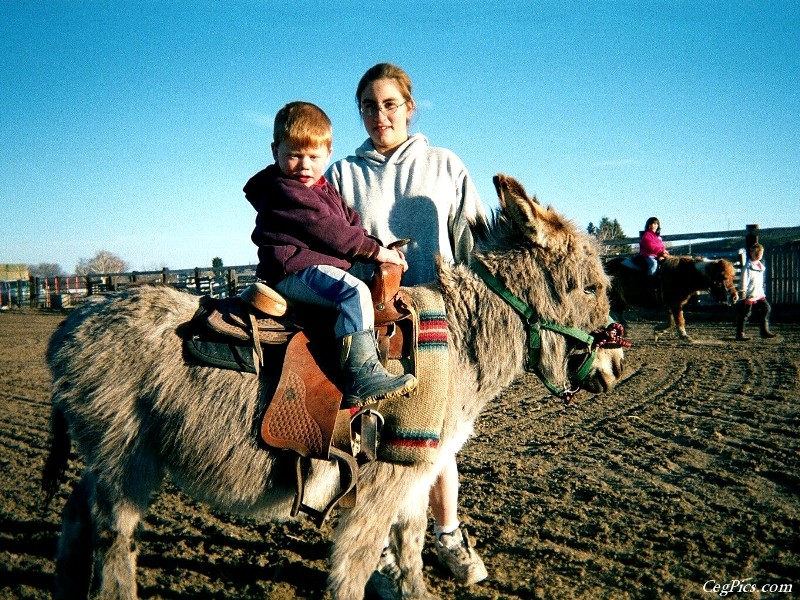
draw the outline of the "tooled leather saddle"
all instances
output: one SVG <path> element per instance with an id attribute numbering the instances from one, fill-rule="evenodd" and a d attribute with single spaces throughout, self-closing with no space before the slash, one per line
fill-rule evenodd
<path id="1" fill-rule="evenodd" d="M 269 447 L 290 451 L 294 461 L 296 492 L 290 515 L 306 512 L 320 527 L 335 505 L 354 506 L 356 499 L 358 465 L 374 460 L 383 418 L 373 407 L 366 407 L 350 418 L 350 444 L 338 447 L 333 441 L 343 393 L 337 350 L 332 337 L 333 314 L 317 309 L 311 314 L 308 307 L 290 306 L 280 294 L 262 283 L 255 283 L 244 290 L 239 296 L 223 299 L 202 298 L 200 307 L 184 332 L 184 347 L 187 359 L 196 363 L 257 374 L 266 366 L 278 381 L 261 421 L 260 437 Z M 377 267 L 369 284 L 375 313 L 375 330 L 381 360 L 409 358 L 417 333 L 408 298 L 400 288 L 402 267 L 383 263 Z M 340 474 L 340 489 L 324 509 L 318 510 L 303 503 L 306 475 L 311 459 L 336 460 Z M 396 247 L 408 241 L 402 239 L 391 246 Z"/>

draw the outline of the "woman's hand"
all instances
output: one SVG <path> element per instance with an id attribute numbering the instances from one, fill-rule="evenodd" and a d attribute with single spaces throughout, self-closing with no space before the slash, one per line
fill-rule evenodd
<path id="1" fill-rule="evenodd" d="M 403 253 L 399 250 L 395 249 L 391 249 L 381 246 L 376 257 L 377 262 L 395 264 L 403 267 L 404 272 L 408 270 L 408 265 Z"/>

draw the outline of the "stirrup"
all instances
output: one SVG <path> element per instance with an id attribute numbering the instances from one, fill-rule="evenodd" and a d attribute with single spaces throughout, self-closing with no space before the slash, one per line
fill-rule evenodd
<path id="1" fill-rule="evenodd" d="M 367 462 L 371 462 L 377 459 L 378 436 L 384 425 L 385 419 L 381 413 L 371 408 L 367 408 L 359 411 L 351 418 L 350 427 L 351 442 L 355 446 L 356 435 L 358 438 L 358 450 L 354 450 L 354 456 L 359 464 L 363 464 Z"/>
<path id="2" fill-rule="evenodd" d="M 337 461 L 340 473 L 340 489 L 321 511 L 303 503 L 305 488 L 304 466 L 310 459 L 299 454 L 295 455 L 295 467 L 297 487 L 292 507 L 290 513 L 290 517 L 296 517 L 298 513 L 302 512 L 309 516 L 318 528 L 320 528 L 336 505 L 346 496 L 352 493 L 352 500 L 346 504 L 351 507 L 355 505 L 355 498 L 357 491 L 358 464 L 353 457 L 331 445 L 329 452 L 332 459 Z"/>

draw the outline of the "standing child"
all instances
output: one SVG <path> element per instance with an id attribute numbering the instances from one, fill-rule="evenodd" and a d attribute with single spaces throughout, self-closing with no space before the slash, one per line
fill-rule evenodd
<path id="1" fill-rule="evenodd" d="M 360 406 L 384 398 L 406 394 L 416 388 L 417 382 L 413 375 L 390 375 L 379 362 L 374 335 L 374 314 L 370 292 L 366 284 L 347 272 L 355 261 L 397 264 L 409 268 L 401 251 L 386 248 L 362 228 L 359 214 L 344 203 L 340 195 L 322 176 L 332 153 L 332 125 L 326 114 L 314 104 L 292 101 L 276 114 L 271 149 L 276 162 L 253 176 L 244 187 L 245 196 L 257 211 L 256 225 L 251 238 L 258 247 L 259 262 L 256 275 L 288 298 L 297 302 L 333 308 L 339 313 L 333 330 L 341 345 L 341 364 L 347 380 L 343 400 L 345 406 Z"/>
<path id="2" fill-rule="evenodd" d="M 771 308 L 766 298 L 764 284 L 765 265 L 760 261 L 763 257 L 764 247 L 756 241 L 748 250 L 748 257 L 742 270 L 742 300 L 740 304 L 737 319 L 736 340 L 745 341 L 749 339 L 744 334 L 745 321 L 751 316 L 758 320 L 761 338 L 771 338 L 776 336 L 769 329 L 768 320 Z"/>

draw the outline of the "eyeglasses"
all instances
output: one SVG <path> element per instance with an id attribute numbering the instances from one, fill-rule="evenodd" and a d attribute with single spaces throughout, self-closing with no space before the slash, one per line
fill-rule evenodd
<path id="1" fill-rule="evenodd" d="M 390 100 L 385 102 L 379 107 L 376 102 L 366 101 L 361 104 L 360 109 L 361 114 L 366 117 L 376 117 L 381 112 L 386 115 L 389 116 L 395 113 L 398 108 L 406 104 L 407 102 L 398 103 Z"/>

